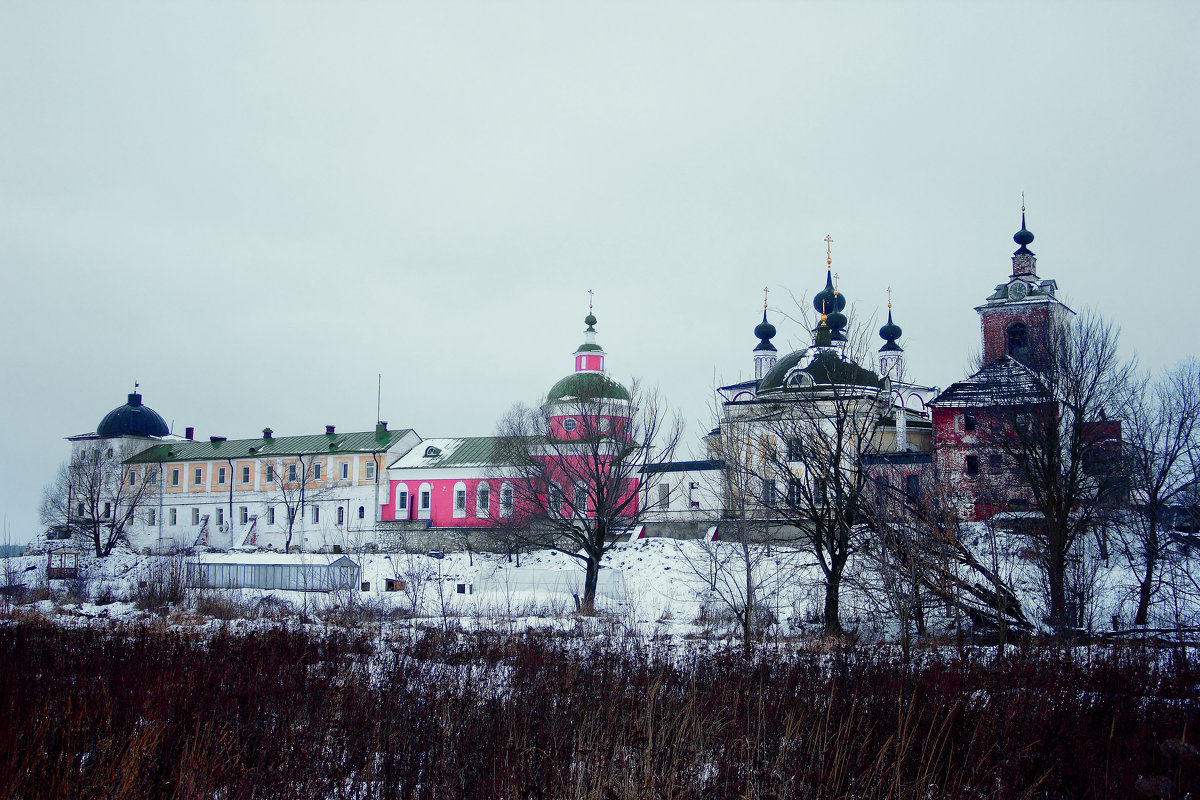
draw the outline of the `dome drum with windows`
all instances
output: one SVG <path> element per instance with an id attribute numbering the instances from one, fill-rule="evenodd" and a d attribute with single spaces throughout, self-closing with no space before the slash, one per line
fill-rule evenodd
<path id="1" fill-rule="evenodd" d="M 556 382 L 548 392 L 544 406 L 552 438 L 573 439 L 602 435 L 612 435 L 622 428 L 629 415 L 628 408 L 631 396 L 625 387 L 605 374 L 605 352 L 596 341 L 596 318 L 590 311 L 585 318 L 585 340 L 573 354 L 575 371 Z"/>

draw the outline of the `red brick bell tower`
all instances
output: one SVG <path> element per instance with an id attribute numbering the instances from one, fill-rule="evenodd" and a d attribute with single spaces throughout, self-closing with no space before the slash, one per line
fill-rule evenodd
<path id="1" fill-rule="evenodd" d="M 1003 355 L 1009 355 L 1029 366 L 1037 366 L 1047 353 L 1053 326 L 1066 325 L 1075 313 L 1056 298 L 1057 285 L 1054 280 L 1045 280 L 1038 278 L 1036 256 L 1028 247 L 1035 237 L 1026 227 L 1024 206 L 1022 206 L 1022 228 L 1012 237 L 1019 247 L 1012 255 L 1012 272 L 1007 282 L 997 285 L 995 292 L 980 306 L 975 309 L 981 317 L 983 364 L 987 366 Z"/>

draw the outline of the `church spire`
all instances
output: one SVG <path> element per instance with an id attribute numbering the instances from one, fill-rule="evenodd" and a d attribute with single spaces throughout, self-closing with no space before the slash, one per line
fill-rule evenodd
<path id="1" fill-rule="evenodd" d="M 1012 258 L 1013 276 L 1027 275 L 1036 277 L 1036 257 L 1033 251 L 1029 250 L 1028 246 L 1034 239 L 1034 235 L 1027 229 L 1026 225 L 1024 197 L 1022 195 L 1021 218 L 1021 228 L 1012 238 L 1020 247 L 1014 252 Z"/>
<path id="2" fill-rule="evenodd" d="M 776 328 L 767 321 L 767 297 L 769 289 L 764 287 L 763 317 L 761 323 L 754 328 L 754 335 L 760 339 L 753 352 L 755 380 L 759 380 L 775 365 L 777 349 L 770 340 L 776 335 Z"/>
<path id="3" fill-rule="evenodd" d="M 823 324 L 827 324 L 829 331 L 829 336 L 832 342 L 843 343 L 848 340 L 844 331 L 848 324 L 847 318 L 842 312 L 846 305 L 846 297 L 840 291 L 835 282 L 838 276 L 832 272 L 831 244 L 833 240 L 828 234 L 824 240 L 827 246 L 827 281 L 824 289 L 815 296 L 813 301 L 814 309 L 824 317 Z"/>
<path id="4" fill-rule="evenodd" d="M 579 346 L 574 354 L 576 372 L 604 372 L 604 363 L 606 354 L 596 340 L 596 333 L 595 326 L 597 319 L 593 313 L 592 297 L 593 291 L 588 289 L 589 299 L 589 306 L 588 313 L 584 320 L 586 326 L 584 343 Z"/>
<path id="5" fill-rule="evenodd" d="M 884 375 L 895 379 L 899 378 L 902 370 L 903 350 L 896 342 L 902 334 L 902 329 L 894 323 L 891 298 L 892 288 L 888 287 L 888 319 L 886 324 L 879 329 L 879 336 L 886 341 L 880 349 L 880 367 Z"/>

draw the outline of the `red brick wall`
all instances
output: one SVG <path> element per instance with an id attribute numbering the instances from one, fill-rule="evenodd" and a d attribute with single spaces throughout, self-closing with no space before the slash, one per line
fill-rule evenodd
<path id="1" fill-rule="evenodd" d="M 1022 322 L 1028 327 L 1028 340 L 1031 350 L 1037 352 L 1047 341 L 1050 316 L 1050 304 L 1038 304 L 1036 305 L 1017 305 L 981 310 L 982 347 L 984 364 L 989 364 L 1006 353 L 1008 326 L 1017 320 Z"/>

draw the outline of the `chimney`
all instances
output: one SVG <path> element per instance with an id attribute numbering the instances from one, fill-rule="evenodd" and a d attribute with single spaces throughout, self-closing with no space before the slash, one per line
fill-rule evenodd
<path id="1" fill-rule="evenodd" d="M 227 437 L 221 436 L 210 436 L 210 443 L 215 444 L 219 444 L 223 442 L 227 441 Z"/>
<path id="2" fill-rule="evenodd" d="M 263 440 L 273 440 L 273 432 L 271 428 L 268 427 L 263 429 Z"/>
<path id="3" fill-rule="evenodd" d="M 335 435 L 335 425 L 325 425 L 325 431 L 326 435 Z"/>
<path id="4" fill-rule="evenodd" d="M 185 428 L 185 440 L 194 440 L 194 427 L 189 426 Z"/>
<path id="5" fill-rule="evenodd" d="M 378 421 L 376 427 L 376 434 L 377 438 L 381 439 L 385 438 L 387 431 L 387 421 Z"/>

